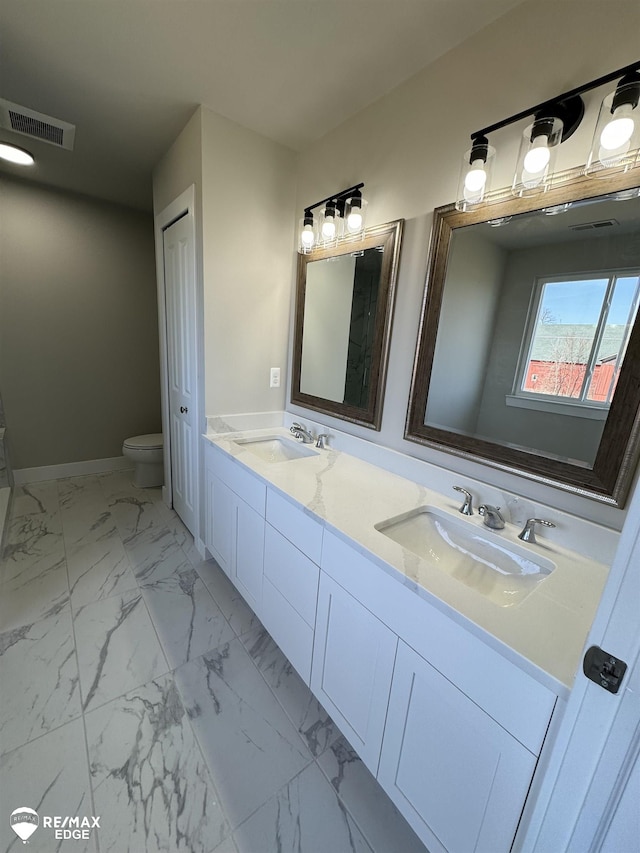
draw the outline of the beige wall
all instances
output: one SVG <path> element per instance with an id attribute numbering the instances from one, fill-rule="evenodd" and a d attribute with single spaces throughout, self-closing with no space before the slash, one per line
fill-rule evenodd
<path id="1" fill-rule="evenodd" d="M 287 342 L 290 296 L 294 274 L 295 155 L 292 151 L 201 106 L 153 172 L 154 211 L 156 215 L 193 183 L 196 188 L 196 248 L 203 299 L 202 333 L 204 345 L 204 411 L 207 416 L 283 409 L 287 368 Z M 281 387 L 273 390 L 269 386 L 269 367 L 281 367 Z"/>
<path id="2" fill-rule="evenodd" d="M 284 394 L 287 371 L 287 336 L 289 316 L 289 300 L 294 273 L 295 155 L 292 151 L 202 107 L 203 250 L 205 375 L 205 403 L 207 415 L 280 410 L 284 408 Z M 269 388 L 269 367 L 281 367 L 281 388 Z"/>
<path id="3" fill-rule="evenodd" d="M 4 177 L 0 181 L 0 378 L 14 469 L 120 456 L 124 437 L 160 430 L 158 331 L 152 216 L 126 208 Z"/>
<path id="4" fill-rule="evenodd" d="M 617 527 L 621 524 L 623 513 L 499 471 L 427 449 L 403 439 L 404 427 L 426 269 L 433 208 L 454 200 L 462 155 L 473 131 L 637 59 L 640 5 L 630 0 L 528 0 L 314 144 L 299 157 L 297 211 L 300 217 L 304 206 L 356 182 L 364 181 L 371 225 L 401 218 L 407 219 L 401 259 L 382 427 L 380 434 L 325 417 L 325 422 L 363 437 L 466 474 Z M 587 115 L 580 129 L 563 146 L 557 163 L 560 169 L 585 162 L 602 92 L 587 95 Z M 496 186 L 510 185 L 519 143 L 520 128 L 512 127 L 494 135 L 492 142 L 500 149 Z M 299 417 L 311 414 L 299 407 L 288 406 Z"/>

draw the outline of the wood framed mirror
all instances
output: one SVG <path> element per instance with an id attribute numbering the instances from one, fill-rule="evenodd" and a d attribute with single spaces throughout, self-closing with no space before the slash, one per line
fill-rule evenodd
<path id="1" fill-rule="evenodd" d="M 532 198 L 502 197 L 473 212 L 460 213 L 451 205 L 436 210 L 405 433 L 405 438 L 619 507 L 624 505 L 638 458 L 640 391 L 640 169 L 604 178 L 566 175 L 554 189 Z"/>
<path id="2" fill-rule="evenodd" d="M 374 429 L 380 430 L 403 221 L 397 221 L 368 229 L 363 239 L 299 255 L 292 374 L 291 403 Z"/>

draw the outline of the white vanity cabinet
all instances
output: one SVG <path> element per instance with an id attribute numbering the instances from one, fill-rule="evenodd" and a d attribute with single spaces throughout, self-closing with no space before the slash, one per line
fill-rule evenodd
<path id="1" fill-rule="evenodd" d="M 232 570 L 232 532 L 234 528 L 232 521 L 233 513 L 233 492 L 207 467 L 205 473 L 206 506 L 205 533 L 205 543 L 206 547 L 227 575 L 231 578 Z"/>
<path id="2" fill-rule="evenodd" d="M 209 445 L 205 453 L 206 512 L 205 545 L 255 612 L 261 617 L 264 551 L 266 486 L 260 480 L 235 463 L 225 454 Z"/>
<path id="3" fill-rule="evenodd" d="M 327 574 L 321 573 L 311 683 L 311 688 L 373 774 L 377 772 L 398 637 Z"/>
<path id="4" fill-rule="evenodd" d="M 318 565 L 322 546 L 322 526 L 301 509 L 287 501 L 274 491 L 267 490 L 267 520 L 265 536 L 263 595 L 261 619 L 266 628 L 306 684 L 310 685 L 312 654 L 320 569 Z"/>
<path id="5" fill-rule="evenodd" d="M 325 531 L 312 678 L 312 688 L 407 820 L 432 853 L 509 853 L 556 700 L 556 695 L 379 567 L 375 562 L 333 534 Z"/>
<path id="6" fill-rule="evenodd" d="M 379 782 L 432 853 L 507 853 L 510 849 L 536 763 L 537 758 L 454 685 L 407 645 L 400 641 L 397 655 L 378 777 Z"/>

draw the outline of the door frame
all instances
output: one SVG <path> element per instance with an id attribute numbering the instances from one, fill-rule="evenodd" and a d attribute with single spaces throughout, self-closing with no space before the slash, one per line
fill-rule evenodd
<path id="1" fill-rule="evenodd" d="M 543 776 L 530 806 L 525 808 L 524 823 L 516 839 L 515 849 L 521 853 L 547 853 L 551 850 L 575 853 L 598 850 L 626 785 L 628 765 L 637 751 L 636 733 L 629 723 L 629 690 L 637 692 L 640 675 L 640 633 L 637 622 L 637 603 L 640 590 L 640 479 L 636 479 L 627 515 L 601 600 L 584 648 L 597 645 L 630 664 L 618 694 L 609 693 L 586 678 L 579 667 L 571 693 L 546 755 Z"/>
<path id="2" fill-rule="evenodd" d="M 163 501 L 168 507 L 172 507 L 172 483 L 171 466 L 172 456 L 168 386 L 169 380 L 165 270 L 164 265 L 164 231 L 175 221 L 186 216 L 189 221 L 193 236 L 193 266 L 195 278 L 195 300 L 196 376 L 193 382 L 197 437 L 194 447 L 196 472 L 195 505 L 195 529 L 192 533 L 199 553 L 204 556 L 204 543 L 202 539 L 202 495 L 203 491 L 202 474 L 203 469 L 201 433 L 206 432 L 206 418 L 204 410 L 204 368 L 203 288 L 196 215 L 196 186 L 192 184 L 154 218 L 159 335 L 161 389 L 161 409 L 164 440 L 164 472 Z"/>

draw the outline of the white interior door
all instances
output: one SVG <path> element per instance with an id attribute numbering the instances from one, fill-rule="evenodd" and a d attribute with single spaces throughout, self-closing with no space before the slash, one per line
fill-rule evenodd
<path id="1" fill-rule="evenodd" d="M 640 602 L 640 488 L 635 488 L 618 548 L 597 614 L 585 647 L 597 645 L 629 665 L 617 695 L 608 692 L 578 672 L 540 793 L 530 829 L 518 850 L 524 853 L 547 853 L 552 850 L 572 853 L 640 853 L 638 790 L 640 786 L 640 631 L 638 625 Z"/>
<path id="2" fill-rule="evenodd" d="M 196 386 L 197 378 L 195 247 L 195 237 L 192 217 L 186 214 L 163 231 L 165 295 L 166 301 L 168 374 L 168 393 L 172 497 L 173 506 L 191 533 L 196 532 L 196 500 L 197 478 L 196 468 L 197 434 Z"/>

